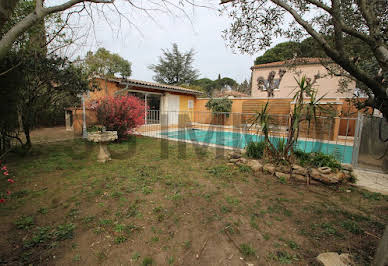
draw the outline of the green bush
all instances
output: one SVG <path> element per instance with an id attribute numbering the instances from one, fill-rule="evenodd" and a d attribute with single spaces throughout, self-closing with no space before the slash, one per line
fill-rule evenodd
<path id="1" fill-rule="evenodd" d="M 330 155 L 319 152 L 315 153 L 307 153 L 303 151 L 297 149 L 294 153 L 295 157 L 297 158 L 298 162 L 301 166 L 322 167 L 329 167 L 333 169 L 339 169 L 337 170 L 343 169 L 341 165 L 333 155 Z"/>
<path id="2" fill-rule="evenodd" d="M 231 112 L 233 103 L 231 99 L 225 98 L 212 98 L 205 105 L 207 109 L 212 111 L 213 112 L 224 112 L 228 113 Z"/>
<path id="3" fill-rule="evenodd" d="M 265 142 L 249 142 L 247 146 L 246 147 L 246 155 L 251 158 L 259 159 L 263 157 L 265 146 Z"/>

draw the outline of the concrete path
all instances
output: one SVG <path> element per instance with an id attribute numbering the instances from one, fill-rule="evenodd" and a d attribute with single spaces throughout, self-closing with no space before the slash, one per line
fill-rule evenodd
<path id="1" fill-rule="evenodd" d="M 358 169 L 354 169 L 354 173 L 357 179 L 357 183 L 354 185 L 356 185 L 363 188 L 373 192 L 377 192 L 386 195 L 388 195 L 388 174 L 379 173 L 371 171 L 367 171 Z"/>

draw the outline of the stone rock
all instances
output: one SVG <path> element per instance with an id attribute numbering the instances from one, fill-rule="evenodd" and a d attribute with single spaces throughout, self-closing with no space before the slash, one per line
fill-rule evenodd
<path id="1" fill-rule="evenodd" d="M 290 179 L 290 174 L 286 173 L 279 172 L 275 172 L 275 176 L 279 178 L 284 179 L 287 181 Z"/>
<path id="2" fill-rule="evenodd" d="M 298 174 L 294 174 L 293 172 L 292 177 L 293 177 L 295 181 L 300 182 L 306 183 L 307 181 L 307 177 L 304 175 Z"/>
<path id="3" fill-rule="evenodd" d="M 239 160 L 239 162 L 243 164 L 247 164 L 248 163 L 248 159 L 241 157 Z"/>
<path id="4" fill-rule="evenodd" d="M 312 179 L 310 179 L 309 182 L 310 185 L 322 185 L 322 183 L 316 180 Z"/>
<path id="5" fill-rule="evenodd" d="M 235 151 L 229 154 L 229 156 L 230 159 L 237 159 L 241 158 L 242 154 L 241 156 L 241 152 L 237 151 Z"/>
<path id="6" fill-rule="evenodd" d="M 289 173 L 291 172 L 291 168 L 290 166 L 280 165 L 276 167 L 276 171 L 284 173 Z"/>
<path id="7" fill-rule="evenodd" d="M 270 164 L 265 164 L 263 167 L 263 171 L 268 173 L 273 174 L 276 172 L 276 169 L 274 165 Z"/>
<path id="8" fill-rule="evenodd" d="M 232 163 L 236 163 L 240 160 L 238 159 L 234 159 L 233 158 L 229 159 L 229 162 Z"/>
<path id="9" fill-rule="evenodd" d="M 316 259 L 319 262 L 325 266 L 345 266 L 354 265 L 354 264 L 349 254 L 344 254 L 346 253 L 339 255 L 338 253 L 334 252 L 328 252 L 326 253 L 322 253 L 318 255 Z"/>
<path id="10" fill-rule="evenodd" d="M 252 170 L 256 172 L 261 171 L 262 171 L 263 167 L 261 163 L 259 161 L 255 160 L 249 160 L 247 163 L 248 166 L 252 168 Z"/>
<path id="11" fill-rule="evenodd" d="M 341 262 L 342 260 L 345 264 L 350 265 L 355 265 L 355 264 L 353 260 L 351 255 L 347 253 L 344 253 L 340 254 L 340 256 Z"/>
<path id="12" fill-rule="evenodd" d="M 319 167 L 317 170 L 322 174 L 330 174 L 332 172 L 331 168 L 327 167 Z"/>
<path id="13" fill-rule="evenodd" d="M 305 175 L 306 175 L 308 171 L 307 170 L 307 169 L 301 166 L 295 164 L 292 166 L 292 170 L 294 174 Z"/>
<path id="14" fill-rule="evenodd" d="M 345 181 L 343 180 L 346 180 L 346 176 L 344 172 L 340 171 L 339 170 L 336 174 L 336 178 L 340 181 L 339 182 Z"/>
<path id="15" fill-rule="evenodd" d="M 317 169 L 313 168 L 310 172 L 310 176 L 314 179 L 326 184 L 335 184 L 341 181 L 342 179 L 340 181 L 341 176 L 339 175 L 338 177 L 336 173 L 328 174 L 323 174 Z"/>
<path id="16" fill-rule="evenodd" d="M 342 164 L 343 171 L 344 170 L 350 172 L 354 171 L 353 170 L 353 168 L 351 164 Z"/>

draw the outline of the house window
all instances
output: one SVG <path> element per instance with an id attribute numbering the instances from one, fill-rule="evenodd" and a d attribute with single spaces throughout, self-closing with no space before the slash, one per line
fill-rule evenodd
<path id="1" fill-rule="evenodd" d="M 194 101 L 192 100 L 188 100 L 188 107 L 189 109 L 193 109 L 194 105 Z"/>

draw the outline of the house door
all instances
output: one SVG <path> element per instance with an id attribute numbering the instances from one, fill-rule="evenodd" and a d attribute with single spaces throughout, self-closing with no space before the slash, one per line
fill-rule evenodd
<path id="1" fill-rule="evenodd" d="M 167 96 L 168 106 L 168 123 L 171 125 L 176 125 L 178 124 L 179 108 L 180 103 L 179 99 L 179 95 L 169 95 Z"/>

